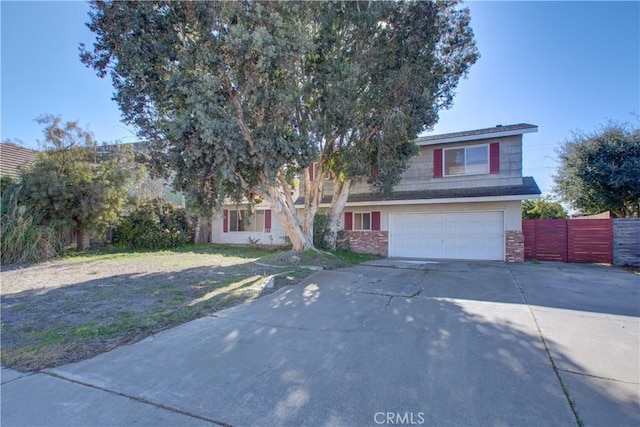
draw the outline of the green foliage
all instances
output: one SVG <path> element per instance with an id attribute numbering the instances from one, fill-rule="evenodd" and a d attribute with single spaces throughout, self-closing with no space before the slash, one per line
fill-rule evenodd
<path id="1" fill-rule="evenodd" d="M 136 249 L 149 249 L 154 250 L 175 248 L 189 242 L 193 239 L 195 228 L 182 207 L 168 203 L 161 204 L 158 200 L 143 201 L 131 214 L 122 219 L 114 231 L 114 243 Z"/>
<path id="2" fill-rule="evenodd" d="M 3 189 L 0 210 L 0 261 L 4 264 L 41 262 L 58 256 L 62 251 L 64 244 L 64 227 L 55 222 L 43 224 L 43 215 L 38 211 L 28 206 L 18 204 L 14 191 Z"/>
<path id="3" fill-rule="evenodd" d="M 41 214 L 44 223 L 59 223 L 69 228 L 83 232 L 102 232 L 108 225 L 116 222 L 127 201 L 127 189 L 133 178 L 133 157 L 129 147 L 112 146 L 108 147 L 98 147 L 91 134 L 83 131 L 75 122 L 68 122 L 63 125 L 60 118 L 51 115 L 41 117 L 38 121 L 45 126 L 46 150 L 40 153 L 31 167 L 21 172 L 18 196 L 20 204 L 28 205 Z M 77 248 L 83 249 L 80 237 Z"/>
<path id="4" fill-rule="evenodd" d="M 439 110 L 450 107 L 458 81 L 478 58 L 468 11 L 453 1 L 397 2 L 137 2 L 93 1 L 88 26 L 98 37 L 91 51 L 82 45 L 81 60 L 101 77 L 110 74 L 125 121 L 138 128 L 140 137 L 152 143 L 149 161 L 157 173 L 174 172 L 174 188 L 187 194 L 189 202 L 207 209 L 220 205 L 228 197 L 236 201 L 257 194 L 286 207 L 291 215 L 280 215 L 281 221 L 288 221 L 289 238 L 299 250 L 301 229 L 294 220 L 296 207 L 283 196 L 303 169 L 319 159 L 319 179 L 331 171 L 337 179 L 368 180 L 376 191 L 390 191 L 417 151 L 413 138 L 436 123 Z"/>
<path id="5" fill-rule="evenodd" d="M 348 262 L 351 264 L 357 264 L 377 259 L 380 259 L 380 256 L 373 254 L 369 254 L 357 253 L 344 249 L 338 249 L 333 253 L 338 257 L 343 260 Z"/>
<path id="6" fill-rule="evenodd" d="M 325 237 L 327 233 L 328 219 L 328 214 L 319 213 L 315 215 L 314 221 L 313 240 L 314 247 L 319 249 L 326 250 L 330 249 Z"/>
<path id="7" fill-rule="evenodd" d="M 619 217 L 640 217 L 640 127 L 632 128 L 627 124 L 610 123 L 591 133 L 575 132 L 558 150 L 560 166 L 555 177 L 555 191 L 571 206 L 588 214 L 594 214 L 610 210 Z"/>
<path id="8" fill-rule="evenodd" d="M 553 200 L 548 194 L 536 200 L 526 200 L 522 201 L 522 219 L 564 219 L 568 218 L 568 214 L 563 206 L 559 203 Z"/>
<path id="9" fill-rule="evenodd" d="M 337 179 L 366 179 L 376 191 L 389 192 L 418 151 L 413 141 L 420 132 L 432 127 L 438 121 L 438 111 L 451 106 L 455 87 L 478 57 L 469 20 L 468 10 L 460 7 L 456 2 L 424 2 L 349 2 L 323 3 L 314 17 L 317 30 L 312 36 L 315 49 L 306 70 L 313 77 L 305 93 L 310 109 L 309 133 L 322 141 L 320 146 L 326 171 L 333 172 Z"/>
<path id="10" fill-rule="evenodd" d="M 315 215 L 314 223 L 313 243 L 315 248 L 327 251 L 331 250 L 330 244 L 328 241 L 328 234 L 329 218 L 328 214 L 319 213 Z M 339 230 L 337 234 L 337 253 L 351 253 L 350 250 L 349 236 L 345 230 Z"/>
<path id="11" fill-rule="evenodd" d="M 6 175 L 2 175 L 1 177 L 0 175 L 0 194 L 4 195 L 5 194 L 12 193 L 10 194 L 15 194 L 16 188 L 17 183 L 15 179 L 10 176 Z"/>
<path id="12" fill-rule="evenodd" d="M 89 28 L 99 35 L 93 52 L 83 51 L 82 61 L 103 76 L 110 72 L 125 121 L 138 127 L 140 136 L 151 143 L 150 162 L 156 172 L 174 172 L 174 186 L 199 204 L 209 207 L 219 203 L 228 195 L 238 200 L 268 182 L 275 183 L 276 175 L 287 164 L 293 173 L 296 164 L 311 159 L 316 152 L 296 130 L 292 117 L 300 97 L 301 60 L 307 49 L 306 35 L 309 10 L 300 3 L 265 2 L 93 2 Z"/>

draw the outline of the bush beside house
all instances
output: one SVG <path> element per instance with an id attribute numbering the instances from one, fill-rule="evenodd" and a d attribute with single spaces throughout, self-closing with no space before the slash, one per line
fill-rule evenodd
<path id="1" fill-rule="evenodd" d="M 139 204 L 136 209 L 127 216 L 123 218 L 114 231 L 113 238 L 115 244 L 127 246 L 133 249 L 149 249 L 153 250 L 174 248 L 193 240 L 195 231 L 195 224 L 187 215 L 184 208 L 170 203 L 163 203 L 157 200 L 147 200 Z"/>

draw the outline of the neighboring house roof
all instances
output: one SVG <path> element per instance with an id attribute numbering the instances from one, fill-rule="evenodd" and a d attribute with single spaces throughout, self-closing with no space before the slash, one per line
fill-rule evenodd
<path id="1" fill-rule="evenodd" d="M 466 188 L 449 189 L 427 190 L 400 192 L 394 192 L 386 196 L 374 193 L 362 193 L 350 195 L 346 204 L 359 204 L 366 205 L 374 203 L 381 204 L 399 204 L 399 202 L 410 201 L 414 204 L 422 201 L 428 203 L 438 200 L 451 199 L 476 199 L 483 198 L 520 200 L 524 196 L 539 196 L 541 192 L 535 181 L 532 177 L 523 177 L 523 183 L 519 185 Z M 320 203 L 328 205 L 331 201 L 331 196 L 325 196 Z M 304 197 L 300 197 L 295 201 L 295 205 L 304 205 Z"/>
<path id="2" fill-rule="evenodd" d="M 30 165 L 35 159 L 38 153 L 34 150 L 22 147 L 9 143 L 0 143 L 0 175 L 4 176 L 6 175 L 17 179 L 19 169 Z"/>
<path id="3" fill-rule="evenodd" d="M 460 142 L 467 141 L 519 135 L 527 133 L 537 132 L 538 127 L 534 125 L 522 123 L 523 124 L 503 125 L 497 125 L 496 127 L 473 130 L 435 135 L 430 135 L 417 138 L 415 141 L 417 145 L 431 145 L 454 142 Z"/>

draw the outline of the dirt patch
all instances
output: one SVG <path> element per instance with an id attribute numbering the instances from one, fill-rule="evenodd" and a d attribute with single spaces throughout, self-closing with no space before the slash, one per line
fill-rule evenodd
<path id="1" fill-rule="evenodd" d="M 314 271 L 304 266 L 278 260 L 279 253 L 255 248 L 230 248 L 205 246 L 176 252 L 91 254 L 58 260 L 30 266 L 13 266 L 3 269 L 0 277 L 2 286 L 1 295 L 1 364 L 23 371 L 32 371 L 82 360 L 124 344 L 134 342 L 167 328 L 270 293 L 283 286 L 295 284 Z"/>

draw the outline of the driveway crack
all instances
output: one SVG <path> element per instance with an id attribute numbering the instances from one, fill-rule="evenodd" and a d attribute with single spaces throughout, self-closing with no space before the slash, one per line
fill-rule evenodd
<path id="1" fill-rule="evenodd" d="M 567 369 L 561 369 L 559 368 L 560 371 L 565 372 L 571 374 L 583 376 L 598 379 L 617 382 L 625 384 L 638 385 L 639 383 L 620 380 L 618 379 L 589 374 L 583 372 L 579 372 Z"/>
<path id="2" fill-rule="evenodd" d="M 217 425 L 225 427 L 233 427 L 231 424 L 211 418 L 173 407 L 155 402 L 139 397 L 130 395 L 110 389 L 102 387 L 89 383 L 75 379 L 70 378 L 48 371 L 42 371 L 39 373 L 87 387 L 122 397 L 172 412 L 198 419 Z"/>
<path id="3" fill-rule="evenodd" d="M 561 376 L 560 372 L 550 351 L 549 347 L 540 327 L 536 316 L 532 308 L 527 299 L 526 294 L 520 283 L 514 273 L 510 265 L 507 262 L 507 266 L 514 282 L 519 292 L 533 319 L 535 326 L 553 370 L 559 382 L 562 391 L 566 398 L 575 419 L 577 425 L 580 427 L 584 426 L 584 421 L 579 416 L 577 412 L 574 399 L 570 395 L 569 391 Z"/>
<path id="4" fill-rule="evenodd" d="M 385 309 L 389 307 L 393 298 L 394 298 L 394 296 L 390 296 L 388 301 L 387 302 L 386 306 L 385 304 Z"/>

